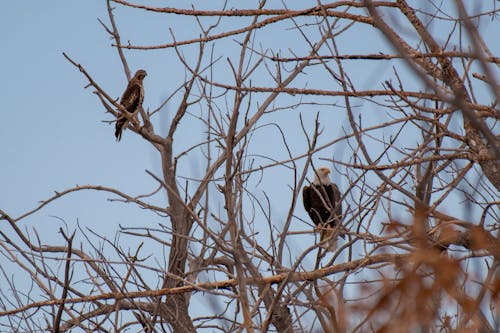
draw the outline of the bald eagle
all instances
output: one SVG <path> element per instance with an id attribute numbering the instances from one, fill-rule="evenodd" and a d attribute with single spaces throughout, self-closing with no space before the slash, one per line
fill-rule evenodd
<path id="1" fill-rule="evenodd" d="M 144 98 L 144 93 L 143 80 L 147 74 L 145 70 L 140 69 L 136 72 L 134 76 L 129 82 L 126 89 L 123 94 L 120 100 L 120 103 L 124 108 L 129 113 L 134 116 L 141 106 Z M 115 129 L 115 136 L 117 141 L 120 141 L 123 129 L 128 125 L 128 118 L 121 113 L 116 122 Z"/>
<path id="2" fill-rule="evenodd" d="M 321 242 L 328 239 L 332 241 L 327 247 L 333 247 L 336 240 L 331 239 L 335 231 L 335 227 L 340 224 L 340 220 L 342 214 L 341 195 L 337 185 L 332 182 L 329 176 L 331 170 L 326 167 L 319 167 L 316 171 L 315 177 L 312 185 L 303 187 L 303 204 L 305 209 L 316 226 L 321 228 L 320 237 Z"/>

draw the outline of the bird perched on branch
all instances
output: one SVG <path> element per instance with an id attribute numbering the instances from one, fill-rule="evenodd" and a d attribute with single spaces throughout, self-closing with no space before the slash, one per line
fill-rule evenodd
<path id="1" fill-rule="evenodd" d="M 317 169 L 313 183 L 309 186 L 303 187 L 303 204 L 311 219 L 320 230 L 320 242 L 328 240 L 328 244 L 322 244 L 331 250 L 335 247 L 336 239 L 334 239 L 335 227 L 340 224 L 342 212 L 341 195 L 337 185 L 332 182 L 329 176 L 330 172 L 329 168 L 322 166 Z"/>
<path id="2" fill-rule="evenodd" d="M 142 105 L 144 97 L 144 93 L 143 80 L 147 74 L 145 70 L 140 69 L 136 72 L 134 76 L 129 82 L 126 89 L 123 94 L 120 100 L 120 103 L 123 107 L 130 115 L 131 117 L 135 117 L 138 111 Z M 127 127 L 129 120 L 126 116 L 121 113 L 116 122 L 115 129 L 115 136 L 118 141 L 120 141 L 123 129 Z"/>

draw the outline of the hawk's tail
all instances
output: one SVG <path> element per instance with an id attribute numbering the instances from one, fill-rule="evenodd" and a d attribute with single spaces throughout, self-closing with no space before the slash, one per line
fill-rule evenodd
<path id="1" fill-rule="evenodd" d="M 116 122 L 115 129 L 115 136 L 117 141 L 120 141 L 123 129 L 127 121 L 127 118 L 125 117 L 119 117 Z"/>

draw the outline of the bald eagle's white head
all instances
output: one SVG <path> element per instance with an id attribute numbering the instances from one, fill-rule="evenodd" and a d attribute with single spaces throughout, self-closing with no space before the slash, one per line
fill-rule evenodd
<path id="1" fill-rule="evenodd" d="M 313 183 L 314 185 L 318 185 L 322 184 L 323 185 L 330 184 L 331 182 L 331 180 L 329 176 L 330 172 L 331 172 L 329 168 L 325 166 L 320 166 L 316 171 L 315 177 Z"/>

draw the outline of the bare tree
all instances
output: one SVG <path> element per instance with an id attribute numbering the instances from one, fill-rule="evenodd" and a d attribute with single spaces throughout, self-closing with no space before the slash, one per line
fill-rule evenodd
<path id="1" fill-rule="evenodd" d="M 10 266 L 1 266 L 0 330 L 63 332 L 78 328 L 84 331 L 185 332 L 232 332 L 236 331 L 319 332 L 498 332 L 500 328 L 499 141 L 498 130 L 500 87 L 497 76 L 500 60 L 483 37 L 483 26 L 497 22 L 498 4 L 493 0 L 474 5 L 468 2 L 349 1 L 298 3 L 292 8 L 260 0 L 254 8 L 244 9 L 240 2 L 208 10 L 149 6 L 138 1 L 108 0 L 108 22 L 100 22 L 113 42 L 127 78 L 131 78 L 127 51 L 174 50 L 176 58 L 169 61 L 186 69 L 184 78 L 170 78 L 176 89 L 158 105 L 145 105 L 140 111 L 140 123 L 130 122 L 126 136 L 136 135 L 151 145 L 161 159 L 161 173 L 148 172 L 153 190 L 138 196 L 100 185 L 77 186 L 60 192 L 18 217 L 1 210 L 0 250 Z M 107 193 L 113 200 L 159 215 L 163 223 L 141 227 L 117 227 L 117 238 L 111 242 L 92 229 L 61 230 L 61 245 L 48 244 L 35 233 L 21 227 L 28 217 L 36 216 L 45 206 L 71 193 L 94 190 Z M 342 239 L 334 252 L 325 251 L 319 244 L 319 234 L 305 214 L 300 201 L 302 187 L 310 182 L 319 164 L 329 165 L 343 193 Z M 143 45 L 138 41 L 124 42 L 113 6 L 133 9 L 139 23 L 150 15 L 163 16 L 168 23 L 173 16 L 199 29 L 191 38 L 177 38 L 178 26 L 171 26 L 170 39 L 163 44 Z M 123 108 L 92 75 L 92 65 L 80 65 L 76 55 L 65 55 L 92 87 L 106 113 L 118 118 Z M 166 104 L 174 111 L 164 135 L 157 129 Z M 182 134 L 200 128 L 204 139 L 183 141 Z M 200 177 L 186 171 L 191 157 L 200 161 Z M 23 290 L 12 274 L 33 280 L 32 285 Z M 378 68 L 377 77 L 368 78 L 363 71 L 370 66 Z M 359 40 L 355 49 L 346 40 Z"/>

